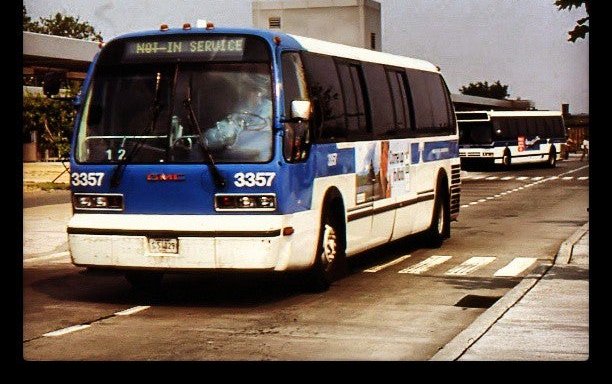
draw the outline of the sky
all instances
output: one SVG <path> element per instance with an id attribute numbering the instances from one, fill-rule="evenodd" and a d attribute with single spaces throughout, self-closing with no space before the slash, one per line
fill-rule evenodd
<path id="1" fill-rule="evenodd" d="M 381 5 L 382 33 L 382 50 L 394 54 L 424 59 L 439 66 L 452 94 L 459 93 L 461 86 L 480 81 L 499 82 L 509 85 L 509 98 L 533 100 L 537 109 L 560 110 L 562 103 L 568 103 L 572 114 L 589 113 L 589 37 L 573 43 L 567 41 L 568 31 L 573 30 L 576 20 L 587 16 L 584 7 L 560 11 L 554 4 L 554 0 L 377 0 Z M 162 23 L 178 27 L 187 21 L 195 25 L 197 18 L 213 21 L 217 27 L 252 27 L 251 0 L 188 0 L 172 1 L 144 0 L 23 0 L 28 13 L 33 19 L 50 16 L 58 12 L 79 17 L 81 21 L 88 21 L 107 41 L 123 33 L 156 28 Z"/>

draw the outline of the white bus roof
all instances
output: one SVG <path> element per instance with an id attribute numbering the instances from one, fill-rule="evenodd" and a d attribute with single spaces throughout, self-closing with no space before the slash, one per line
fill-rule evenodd
<path id="1" fill-rule="evenodd" d="M 288 34 L 293 38 L 305 49 L 310 52 L 324 54 L 351 59 L 377 63 L 406 68 L 410 68 L 439 73 L 439 68 L 428 61 L 417 59 L 361 48 L 300 36 Z"/>
<path id="2" fill-rule="evenodd" d="M 458 118 L 462 115 L 477 114 L 486 114 L 492 117 L 516 117 L 539 116 L 558 116 L 562 115 L 562 111 L 496 111 L 491 110 L 487 111 L 457 111 L 456 114 Z"/>

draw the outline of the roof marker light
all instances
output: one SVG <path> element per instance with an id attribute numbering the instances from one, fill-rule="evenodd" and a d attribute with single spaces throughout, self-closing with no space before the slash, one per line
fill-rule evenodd
<path id="1" fill-rule="evenodd" d="M 214 24 L 211 22 L 206 22 L 206 30 L 210 30 L 214 29 Z"/>
<path id="2" fill-rule="evenodd" d="M 183 26 L 183 30 L 190 30 L 191 28 L 191 24 L 189 23 L 184 23 Z"/>
<path id="3" fill-rule="evenodd" d="M 280 45 L 281 41 L 281 40 L 280 36 L 275 36 L 273 39 L 273 40 L 276 45 Z"/>
<path id="4" fill-rule="evenodd" d="M 164 23 L 160 25 L 160 31 L 167 31 L 169 28 L 168 24 L 167 24 Z"/>

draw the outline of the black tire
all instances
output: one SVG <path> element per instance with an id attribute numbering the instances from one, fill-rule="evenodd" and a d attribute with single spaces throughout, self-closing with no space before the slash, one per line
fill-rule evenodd
<path id="1" fill-rule="evenodd" d="M 431 223 L 426 235 L 428 244 L 434 248 L 439 248 L 445 239 L 450 237 L 450 208 L 449 195 L 445 184 L 439 181 L 436 190 L 436 194 L 434 202 L 434 208 Z"/>
<path id="2" fill-rule="evenodd" d="M 130 284 L 134 290 L 139 291 L 151 293 L 155 293 L 160 291 L 161 287 L 161 283 L 163 278 L 163 272 L 137 271 L 127 271 L 124 275 L 126 279 Z"/>
<path id="3" fill-rule="evenodd" d="M 332 209 L 328 206 L 324 206 L 315 260 L 313 265 L 307 274 L 307 286 L 309 291 L 314 292 L 323 292 L 329 289 L 331 283 L 345 275 L 346 271 L 346 250 L 343 220 L 337 209 Z"/>
<path id="4" fill-rule="evenodd" d="M 555 147 L 554 146 L 550 149 L 547 161 L 547 166 L 550 168 L 554 168 L 556 167 L 557 155 Z"/>
<path id="5" fill-rule="evenodd" d="M 511 154 L 509 150 L 505 150 L 502 157 L 502 166 L 506 167 L 507 168 L 511 166 L 512 160 Z"/>

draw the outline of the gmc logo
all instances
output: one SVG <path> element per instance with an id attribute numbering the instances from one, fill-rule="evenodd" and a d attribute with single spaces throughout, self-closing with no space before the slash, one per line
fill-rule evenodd
<path id="1" fill-rule="evenodd" d="M 154 173 L 146 175 L 146 179 L 148 181 L 184 181 L 186 177 L 182 174 L 178 174 L 174 173 L 170 174 L 163 174 L 165 173 L 157 174 Z"/>

